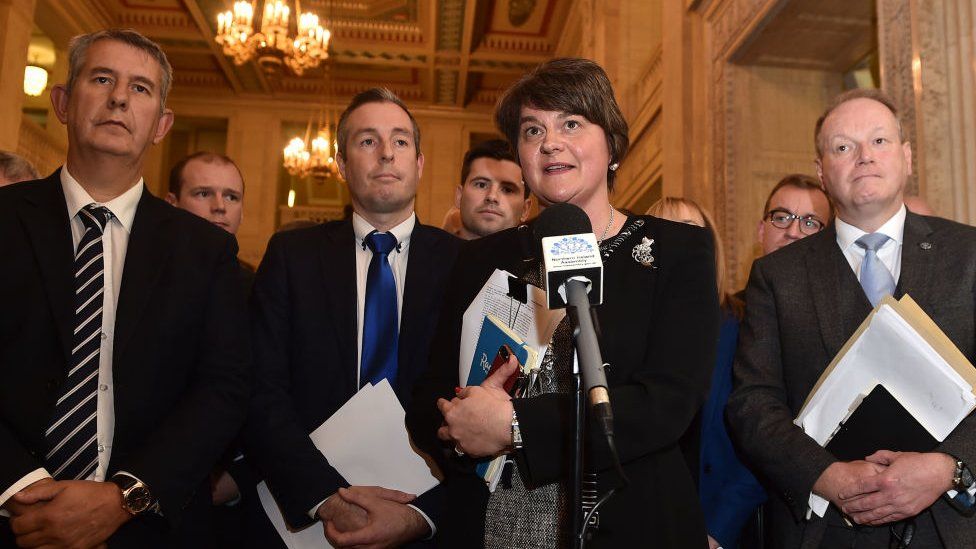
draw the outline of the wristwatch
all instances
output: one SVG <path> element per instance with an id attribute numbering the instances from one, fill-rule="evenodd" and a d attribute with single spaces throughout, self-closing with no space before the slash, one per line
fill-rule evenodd
<path id="1" fill-rule="evenodd" d="M 960 459 L 953 457 L 955 464 L 952 481 L 953 485 L 953 489 L 959 492 L 964 492 L 969 490 L 976 480 L 967 465 Z"/>
<path id="2" fill-rule="evenodd" d="M 511 428 L 512 439 L 511 437 L 511 446 L 513 450 L 519 450 L 523 448 L 523 443 L 517 414 L 513 406 Z"/>
<path id="3" fill-rule="evenodd" d="M 110 478 L 110 481 L 119 486 L 122 492 L 122 507 L 129 513 L 134 516 L 140 515 L 155 509 L 158 505 L 151 493 L 147 485 L 135 478 L 124 474 L 116 474 Z"/>

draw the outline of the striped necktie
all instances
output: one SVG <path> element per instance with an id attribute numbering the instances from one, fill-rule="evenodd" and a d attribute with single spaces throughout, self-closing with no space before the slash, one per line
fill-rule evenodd
<path id="1" fill-rule="evenodd" d="M 104 267 L 102 237 L 105 226 L 112 215 L 106 208 L 89 204 L 77 213 L 87 229 L 82 237 L 75 256 L 75 324 L 69 372 L 61 394 L 55 405 L 52 421 L 45 434 L 48 445 L 45 465 L 57 480 L 85 479 L 94 471 L 98 463 L 96 418 L 99 362 L 101 339 L 104 284 Z"/>

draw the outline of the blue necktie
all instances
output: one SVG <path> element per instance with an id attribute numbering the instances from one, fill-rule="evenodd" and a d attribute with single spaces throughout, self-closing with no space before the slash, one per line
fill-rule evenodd
<path id="1" fill-rule="evenodd" d="M 75 324 L 72 355 L 68 375 L 59 398 L 55 404 L 52 420 L 45 433 L 48 449 L 46 465 L 54 478 L 60 480 L 85 479 L 96 469 L 98 462 L 96 422 L 99 360 L 101 342 L 104 283 L 104 269 L 102 237 L 105 226 L 112 214 L 108 209 L 89 204 L 77 214 L 87 229 L 79 243 L 75 259 Z"/>
<path id="2" fill-rule="evenodd" d="M 865 256 L 861 265 L 860 282 L 872 306 L 877 306 L 885 295 L 893 295 L 896 286 L 893 276 L 877 255 L 877 251 L 889 240 L 888 236 L 881 233 L 869 233 L 856 240 L 856 244 L 865 250 Z"/>
<path id="3" fill-rule="evenodd" d="M 360 387 L 377 383 L 386 378 L 395 389 L 396 386 L 398 339 L 398 304 L 395 278 L 388 257 L 397 244 L 396 238 L 391 233 L 381 233 L 374 231 L 365 237 L 365 243 L 373 253 L 368 270 L 365 299 L 361 356 Z"/>

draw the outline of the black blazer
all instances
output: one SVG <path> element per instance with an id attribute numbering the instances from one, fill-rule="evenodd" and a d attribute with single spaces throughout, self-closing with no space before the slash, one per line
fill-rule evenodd
<path id="1" fill-rule="evenodd" d="M 204 479 L 244 419 L 249 388 L 250 360 L 234 239 L 230 235 L 196 216 L 171 207 L 144 188 L 137 210 L 127 249 L 117 309 L 113 361 L 115 428 L 109 475 L 124 469 L 147 483 L 159 501 L 166 521 L 200 540 L 211 494 Z M 67 374 L 73 327 L 73 249 L 68 216 L 58 171 L 47 178 L 0 188 L 0 255 L 4 262 L 0 275 L 0 385 L 0 486 L 6 488 L 43 463 L 46 445 L 43 435 Z M 156 522 L 158 516 L 130 521 L 122 530 L 139 529 L 139 523 Z M 153 542 L 165 535 L 155 532 Z"/>
<path id="2" fill-rule="evenodd" d="M 746 456 L 770 482 L 767 507 L 776 547 L 818 546 L 825 527 L 823 520 L 803 521 L 809 495 L 814 483 L 835 458 L 792 422 L 823 371 L 872 309 L 852 269 L 837 244 L 835 227 L 831 227 L 755 261 L 746 291 L 747 306 L 735 366 L 735 387 L 726 409 L 730 427 Z M 909 212 L 905 221 L 900 274 L 894 297 L 909 294 L 972 362 L 976 358 L 976 229 L 940 218 L 918 216 Z M 940 498 L 931 508 L 946 547 L 971 547 L 971 519 L 964 519 Z M 971 415 L 935 450 L 957 456 L 969 464 L 976 464 L 976 419 Z"/>
<path id="3" fill-rule="evenodd" d="M 246 456 L 260 472 L 281 506 L 288 523 L 297 528 L 312 523 L 307 511 L 327 496 L 348 485 L 313 444 L 308 436 L 357 392 L 357 300 L 354 231 L 350 219 L 281 233 L 273 236 L 256 276 L 251 299 L 252 330 L 257 383 L 246 428 Z M 426 367 L 429 347 L 447 277 L 457 252 L 458 240 L 442 230 L 422 225 L 418 221 L 411 235 L 399 335 L 399 363 L 396 390 L 402 404 L 407 405 L 415 381 Z M 430 515 L 436 511 L 427 505 L 430 491 L 414 503 Z"/>
<path id="4" fill-rule="evenodd" d="M 589 547 L 705 547 L 706 534 L 694 482 L 677 444 L 706 397 L 718 336 L 718 309 L 713 246 L 706 230 L 647 216 L 638 217 L 645 224 L 623 240 L 609 259 L 604 260 L 604 303 L 597 307 L 602 356 L 610 365 L 607 376 L 613 409 L 616 442 L 630 485 L 610 499 L 600 512 L 600 527 Z M 431 359 L 431 369 L 418 384 L 406 421 L 417 444 L 437 458 L 447 476 L 445 514 L 439 536 L 443 547 L 481 547 L 488 491 L 467 458 L 458 458 L 435 437 L 442 418 L 435 404 L 437 397 L 452 398 L 457 384 L 461 316 L 496 267 L 518 274 L 532 249 L 525 236 L 531 231 L 524 226 L 471 242 L 463 247 L 449 285 Z M 573 452 L 574 412 L 572 395 L 551 394 L 515 401 L 525 448 L 517 454 L 527 487 L 545 485 L 570 476 Z M 598 488 L 601 494 L 618 483 L 605 442 L 595 435 L 588 439 L 588 467 L 598 473 Z M 632 256 L 632 249 L 644 237 L 653 238 L 654 269 L 640 265 Z"/>

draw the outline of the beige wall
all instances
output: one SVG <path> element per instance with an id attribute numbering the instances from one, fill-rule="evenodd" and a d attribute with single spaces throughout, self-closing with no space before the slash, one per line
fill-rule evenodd
<path id="1" fill-rule="evenodd" d="M 0 150 L 17 151 L 21 122 L 21 111 L 24 99 L 23 86 L 24 69 L 27 63 L 27 52 L 32 29 L 35 0 L 0 0 L 0 76 L 0 141 Z"/>

